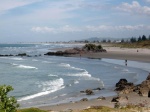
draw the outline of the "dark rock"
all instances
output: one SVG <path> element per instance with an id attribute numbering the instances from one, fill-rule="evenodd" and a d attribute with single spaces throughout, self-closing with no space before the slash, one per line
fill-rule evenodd
<path id="1" fill-rule="evenodd" d="M 18 56 L 27 56 L 27 54 L 25 53 L 21 53 L 21 54 L 16 55 Z"/>
<path id="2" fill-rule="evenodd" d="M 61 51 L 56 51 L 58 52 L 49 52 L 43 55 L 57 56 L 62 56 L 71 55 L 75 53 L 69 52 L 63 51 L 65 52 Z"/>
<path id="3" fill-rule="evenodd" d="M 121 94 L 127 94 L 131 92 L 133 92 L 134 88 L 134 84 L 132 83 L 127 83 L 129 82 L 125 79 L 120 79 L 118 83 L 116 83 L 116 87 L 115 91 L 118 91 L 120 95 Z"/>
<path id="4" fill-rule="evenodd" d="M 79 101 L 88 101 L 88 99 L 86 98 L 84 98 Z"/>
<path id="5" fill-rule="evenodd" d="M 85 91 L 80 91 L 80 93 L 85 93 Z"/>
<path id="6" fill-rule="evenodd" d="M 115 97 L 110 101 L 113 102 L 120 102 L 118 101 L 119 97 Z"/>
<path id="7" fill-rule="evenodd" d="M 120 79 L 118 83 L 116 83 L 116 87 L 119 87 L 121 85 L 127 84 L 128 81 L 125 79 Z"/>
<path id="8" fill-rule="evenodd" d="M 150 72 L 149 74 L 146 79 L 146 80 L 150 80 Z"/>
<path id="9" fill-rule="evenodd" d="M 86 95 L 91 95 L 95 93 L 92 91 L 92 90 L 88 89 L 85 91 Z"/>
<path id="10" fill-rule="evenodd" d="M 111 102 L 127 102 L 128 101 L 128 97 L 126 96 L 116 96 L 118 97 L 114 97 Z"/>
<path id="11" fill-rule="evenodd" d="M 101 90 L 101 88 L 94 88 L 96 89 L 92 89 L 95 90 Z"/>

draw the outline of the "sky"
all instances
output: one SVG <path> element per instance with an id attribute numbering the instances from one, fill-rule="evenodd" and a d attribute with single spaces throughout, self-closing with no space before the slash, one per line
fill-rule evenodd
<path id="1" fill-rule="evenodd" d="M 138 37 L 143 35 L 150 36 L 150 0 L 0 0 L 0 43 L 5 42 L 49 42 L 62 41 L 79 40 L 88 38 L 93 37 L 107 38 L 109 37 L 114 38 L 118 38 L 123 39 L 121 38 Z"/>

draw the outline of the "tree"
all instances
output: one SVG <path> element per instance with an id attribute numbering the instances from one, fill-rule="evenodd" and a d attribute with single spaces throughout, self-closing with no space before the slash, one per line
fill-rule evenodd
<path id="1" fill-rule="evenodd" d="M 149 36 L 149 41 L 150 39 L 150 34 Z"/>
<path id="2" fill-rule="evenodd" d="M 123 38 L 121 41 L 121 43 L 124 43 L 125 42 Z"/>
<path id="3" fill-rule="evenodd" d="M 139 43 L 142 39 L 141 36 L 139 36 L 138 41 Z"/>
<path id="4" fill-rule="evenodd" d="M 145 35 L 144 34 L 142 37 L 142 41 L 148 40 L 147 39 Z"/>
<path id="5" fill-rule="evenodd" d="M 132 43 L 136 42 L 136 38 L 132 37 L 130 40 L 131 44 Z"/>
<path id="6" fill-rule="evenodd" d="M 9 86 L 4 85 L 0 86 L 0 112 L 14 112 L 18 111 L 16 110 L 19 106 L 19 104 L 18 104 L 16 99 L 12 96 L 10 96 L 6 95 L 9 94 L 7 93 L 13 90 L 12 86 Z"/>

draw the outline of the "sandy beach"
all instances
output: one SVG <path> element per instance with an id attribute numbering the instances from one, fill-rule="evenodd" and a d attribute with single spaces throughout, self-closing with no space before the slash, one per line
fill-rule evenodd
<path id="1" fill-rule="evenodd" d="M 150 49 L 130 49 L 126 48 L 112 47 L 107 47 L 107 46 L 103 48 L 107 50 L 107 52 L 105 53 L 91 53 L 81 54 L 81 59 L 82 57 L 87 58 L 97 58 L 95 59 L 101 58 L 116 59 L 125 60 L 140 61 L 148 63 L 150 63 Z M 94 100 L 84 101 L 80 101 L 67 103 L 63 104 L 47 106 L 39 107 L 40 109 L 47 110 L 59 111 L 71 109 L 77 111 L 88 108 L 91 106 L 103 106 L 114 107 L 114 103 L 111 102 L 111 101 L 114 96 L 110 96 L 112 97 L 107 97 L 106 100 L 92 99 Z M 142 103 L 146 101 L 148 107 L 150 104 L 150 98 L 146 97 L 142 97 L 135 93 L 131 93 L 129 94 L 125 94 L 120 96 L 126 97 L 127 96 L 128 98 L 129 99 L 122 102 L 121 101 L 121 105 L 125 105 L 129 103 L 136 104 Z M 74 57 L 80 57 L 80 55 L 78 54 L 76 55 L 71 55 Z M 88 96 L 87 97 L 88 99 Z"/>

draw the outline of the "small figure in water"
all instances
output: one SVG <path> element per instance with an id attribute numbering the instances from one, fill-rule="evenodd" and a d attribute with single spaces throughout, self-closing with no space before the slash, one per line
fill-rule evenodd
<path id="1" fill-rule="evenodd" d="M 127 58 L 125 61 L 125 65 L 127 66 Z"/>

